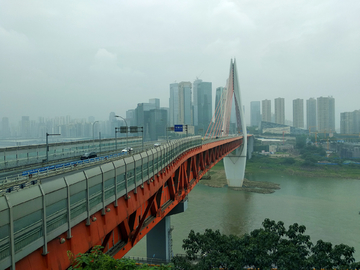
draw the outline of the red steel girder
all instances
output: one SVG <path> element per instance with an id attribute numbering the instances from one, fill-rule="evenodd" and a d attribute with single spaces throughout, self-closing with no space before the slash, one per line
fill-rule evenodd
<path id="1" fill-rule="evenodd" d="M 96 245 L 105 245 L 104 251 L 107 251 L 116 258 L 121 258 L 139 241 L 165 216 L 180 202 L 185 199 L 188 194 L 206 172 L 212 168 L 218 161 L 235 149 L 240 146 L 243 141 L 236 137 L 225 140 L 219 140 L 192 149 L 184 153 L 159 172 L 153 178 L 149 179 L 132 191 L 118 199 L 116 208 L 114 203 L 107 205 L 105 215 L 100 211 L 91 216 L 91 223 L 88 227 L 84 221 L 72 227 L 72 238 L 66 239 L 66 232 L 58 236 L 67 240 L 62 245 L 57 238 L 48 243 L 48 254 L 43 256 L 41 247 L 15 264 L 18 269 L 65 269 L 69 267 L 68 250 L 75 254 L 86 252 Z"/>

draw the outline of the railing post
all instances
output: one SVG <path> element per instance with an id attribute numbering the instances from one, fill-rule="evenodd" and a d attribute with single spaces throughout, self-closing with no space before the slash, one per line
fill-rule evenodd
<path id="1" fill-rule="evenodd" d="M 42 255 L 44 255 L 48 254 L 47 245 L 47 232 L 46 215 L 46 206 L 45 193 L 42 188 L 41 185 L 38 185 L 39 188 L 41 192 L 42 196 L 42 207 L 43 225 L 43 239 L 44 237 L 43 251 Z"/>
<path id="2" fill-rule="evenodd" d="M 115 199 L 114 206 L 117 207 L 118 205 L 117 199 L 118 201 L 117 192 L 118 194 L 117 189 L 117 172 L 114 162 L 112 162 L 112 164 L 114 168 L 114 191 Z"/>
<path id="3" fill-rule="evenodd" d="M 105 215 L 106 211 L 105 210 L 105 189 L 104 174 L 101 166 L 100 165 L 100 169 L 102 177 L 102 215 Z"/>
<path id="4" fill-rule="evenodd" d="M 11 270 L 15 270 L 15 255 L 14 232 L 13 212 L 12 206 L 9 199 L 7 195 L 4 195 L 5 198 L 8 206 L 9 212 L 10 233 L 9 238 L 10 245 L 11 263 Z"/>
<path id="5" fill-rule="evenodd" d="M 87 215 L 87 219 L 86 224 L 88 227 L 91 223 L 90 222 L 90 204 L 89 185 L 89 181 L 87 176 L 85 172 L 85 171 L 82 172 L 84 173 L 86 180 L 86 201 Z"/>
<path id="6" fill-rule="evenodd" d="M 71 205 L 70 196 L 71 198 L 70 190 L 70 186 L 65 177 L 64 176 L 64 181 L 66 185 L 67 189 L 67 209 L 68 213 L 67 218 L 68 222 L 67 220 L 68 225 L 67 238 L 68 239 L 72 238 L 71 231 Z"/>

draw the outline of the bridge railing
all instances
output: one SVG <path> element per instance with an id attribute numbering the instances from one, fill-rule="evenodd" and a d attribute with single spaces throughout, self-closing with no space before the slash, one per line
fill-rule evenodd
<path id="1" fill-rule="evenodd" d="M 98 152 L 103 152 L 114 151 L 116 148 L 116 144 L 119 149 L 127 147 L 125 138 L 120 138 L 116 140 L 114 139 L 90 140 L 73 142 L 57 143 L 49 144 L 48 161 L 52 161 L 80 156 L 85 153 L 93 151 Z M 39 163 L 46 159 L 46 144 L 38 144 L 40 145 L 22 146 L 16 147 L 0 148 L 0 170 Z M 129 137 L 128 142 L 128 146 L 132 146 L 141 143 L 142 139 L 139 137 Z"/>
<path id="2" fill-rule="evenodd" d="M 7 268 L 12 264 L 12 260 L 17 261 L 43 246 L 43 252 L 47 253 L 47 243 L 61 234 L 67 232 L 69 238 L 71 234 L 71 228 L 77 224 L 85 220 L 89 226 L 91 219 L 91 215 L 101 210 L 105 213 L 107 211 L 106 206 L 114 202 L 119 198 L 126 195 L 136 187 L 143 184 L 175 159 L 182 153 L 194 147 L 201 146 L 203 142 L 201 137 L 189 137 L 170 142 L 147 151 L 123 158 L 116 159 L 92 168 L 86 168 L 80 171 L 64 175 L 56 175 L 39 181 L 30 187 L 17 191 L 3 194 L 0 198 L 0 269 Z"/>

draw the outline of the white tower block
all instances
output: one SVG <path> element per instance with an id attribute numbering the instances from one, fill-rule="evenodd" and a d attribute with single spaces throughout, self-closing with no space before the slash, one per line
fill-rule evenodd
<path id="1" fill-rule="evenodd" d="M 233 92 L 233 97 L 235 101 L 236 112 L 238 133 L 243 136 L 242 145 L 224 158 L 224 164 L 227 181 L 229 187 L 242 187 L 245 174 L 246 159 L 247 151 L 247 138 L 246 123 L 242 104 L 240 94 L 240 88 L 237 75 L 236 60 L 231 60 L 230 69 L 230 73 L 229 78 L 227 84 L 227 90 Z M 227 118 L 230 120 L 230 117 Z"/>

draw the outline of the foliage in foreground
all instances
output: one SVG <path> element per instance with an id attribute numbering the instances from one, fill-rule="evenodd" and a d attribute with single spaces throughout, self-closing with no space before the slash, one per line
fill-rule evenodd
<path id="1" fill-rule="evenodd" d="M 71 270 L 77 269 L 82 270 L 99 270 L 97 269 L 108 270 L 120 269 L 127 270 L 141 269 L 154 270 L 161 270 L 172 269 L 171 265 L 167 266 L 163 265 L 159 266 L 150 266 L 146 264 L 137 265 L 134 260 L 124 258 L 119 260 L 112 257 L 102 252 L 103 247 L 99 246 L 95 246 L 89 253 L 83 253 L 85 254 L 80 253 L 76 256 L 69 251 L 68 250 L 68 255 L 71 265 L 68 269 Z"/>
<path id="2" fill-rule="evenodd" d="M 306 229 L 305 226 L 295 223 L 286 229 L 281 221 L 277 223 L 266 218 L 263 223 L 263 228 L 257 229 L 241 237 L 224 235 L 219 232 L 208 229 L 202 234 L 191 231 L 187 239 L 184 240 L 183 248 L 186 252 L 186 257 L 174 257 L 173 262 L 176 269 L 211 269 L 215 268 L 230 269 L 242 269 L 245 267 L 249 267 L 257 269 L 272 269 L 276 267 L 281 270 L 294 269 L 360 269 L 360 263 L 355 263 L 353 258 L 354 248 L 343 244 L 333 246 L 331 243 L 320 240 L 314 245 L 310 240 L 309 236 L 304 234 Z"/>

